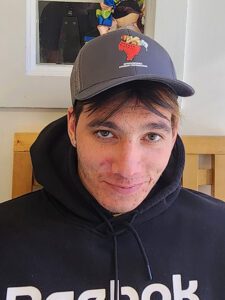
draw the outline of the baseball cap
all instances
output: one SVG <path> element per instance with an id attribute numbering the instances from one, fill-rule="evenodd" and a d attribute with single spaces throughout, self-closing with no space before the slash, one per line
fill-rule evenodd
<path id="1" fill-rule="evenodd" d="M 70 80 L 72 101 L 73 103 L 77 100 L 86 100 L 111 88 L 131 81 L 142 80 L 161 83 L 171 88 L 176 95 L 184 97 L 194 95 L 194 89 L 186 83 L 177 79 L 173 63 L 169 55 L 165 49 L 154 40 L 144 34 L 136 32 L 130 29 L 122 28 L 98 37 L 85 44 L 81 49 L 75 61 L 72 71 Z"/>

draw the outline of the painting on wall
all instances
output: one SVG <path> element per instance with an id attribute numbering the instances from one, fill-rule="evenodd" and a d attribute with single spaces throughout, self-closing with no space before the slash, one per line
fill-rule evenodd
<path id="1" fill-rule="evenodd" d="M 121 27 L 129 26 L 136 31 L 144 32 L 145 8 L 145 0 L 122 0 L 86 1 L 81 2 L 75 1 L 62 2 L 58 1 L 46 1 L 42 0 L 38 2 L 39 31 L 37 63 L 42 64 L 72 64 L 81 48 L 85 43 L 98 36 Z"/>

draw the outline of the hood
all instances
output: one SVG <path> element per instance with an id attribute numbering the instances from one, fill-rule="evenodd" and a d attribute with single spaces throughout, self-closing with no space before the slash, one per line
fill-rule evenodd
<path id="1" fill-rule="evenodd" d="M 72 218 L 81 225 L 96 233 L 105 235 L 111 237 L 114 249 L 113 253 L 115 285 L 115 290 L 118 290 L 119 275 L 118 254 L 118 236 L 126 232 L 131 232 L 137 243 L 137 246 L 143 258 L 146 268 L 146 274 L 149 280 L 153 279 L 149 257 L 144 246 L 140 235 L 136 228 L 138 224 L 159 215 L 169 207 L 175 200 L 180 190 L 180 182 L 184 164 L 184 151 L 183 144 L 178 136 L 168 164 L 168 165 L 155 186 L 143 202 L 134 210 L 125 214 L 115 217 L 101 206 L 98 203 L 88 192 L 81 183 L 77 171 L 77 163 L 76 152 L 70 142 L 67 132 L 67 121 L 66 117 L 62 117 L 49 125 L 43 130 L 31 148 L 31 155 L 35 176 L 38 182 L 44 187 L 44 191 L 49 195 L 48 199 L 53 200 L 63 209 L 66 216 Z M 114 300 L 119 300 L 119 293 L 114 293 Z"/>
<path id="2" fill-rule="evenodd" d="M 35 178 L 55 200 L 74 216 L 83 220 L 88 223 L 97 225 L 101 223 L 103 218 L 112 218 L 111 214 L 101 206 L 98 203 L 88 192 L 82 184 L 77 173 L 77 161 L 76 154 L 73 147 L 70 142 L 67 131 L 67 120 L 65 116 L 47 125 L 40 134 L 31 148 L 31 155 Z M 180 188 L 180 183 L 184 165 L 184 148 L 180 137 L 178 136 L 169 161 L 168 165 L 155 186 L 143 202 L 133 211 L 117 217 L 116 219 L 132 218 L 133 213 L 138 214 L 142 218 L 136 218 L 136 222 L 142 222 L 161 213 L 171 205 L 176 198 Z"/>

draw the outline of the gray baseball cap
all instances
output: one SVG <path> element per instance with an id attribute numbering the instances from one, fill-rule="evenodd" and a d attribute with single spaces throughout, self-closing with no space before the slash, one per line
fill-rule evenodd
<path id="1" fill-rule="evenodd" d="M 70 79 L 72 102 L 76 100 L 85 100 L 111 88 L 129 82 L 139 80 L 147 80 L 153 82 L 161 83 L 166 85 L 172 89 L 176 95 L 184 97 L 194 95 L 194 89 L 183 81 L 177 80 L 173 63 L 169 55 L 165 49 L 154 40 L 145 35 L 126 28 L 113 31 L 102 36 L 96 38 L 85 44 L 80 51 L 75 61 Z"/>

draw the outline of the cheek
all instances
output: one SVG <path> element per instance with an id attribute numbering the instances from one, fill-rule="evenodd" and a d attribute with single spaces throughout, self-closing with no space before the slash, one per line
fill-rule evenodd
<path id="1" fill-rule="evenodd" d="M 168 148 L 158 149 L 156 151 L 152 151 L 151 154 L 148 155 L 148 157 L 146 165 L 148 165 L 148 169 L 149 169 L 158 174 L 163 172 L 167 165 L 170 157 L 171 151 L 168 145 Z"/>
<path id="2" fill-rule="evenodd" d="M 84 168 L 85 165 L 86 172 L 94 172 L 99 173 L 105 171 L 109 171 L 111 167 L 111 159 L 107 154 L 107 158 L 105 153 L 106 151 L 102 148 L 104 147 L 95 147 L 93 144 L 89 143 L 82 143 L 82 141 L 79 141 L 81 142 L 77 144 L 77 151 L 79 159 Z"/>

